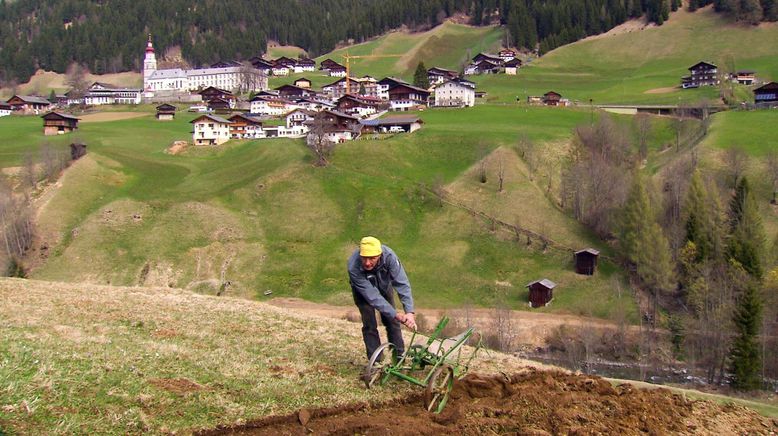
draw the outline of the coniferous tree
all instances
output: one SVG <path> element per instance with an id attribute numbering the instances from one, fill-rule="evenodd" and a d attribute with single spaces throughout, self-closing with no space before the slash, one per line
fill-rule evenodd
<path id="1" fill-rule="evenodd" d="M 423 62 L 419 62 L 416 69 L 414 74 L 414 78 L 413 82 L 414 86 L 425 89 L 429 89 L 430 85 L 428 77 L 427 70 Z"/>
<path id="2" fill-rule="evenodd" d="M 625 256 L 637 266 L 637 275 L 650 290 L 654 296 L 654 310 L 656 311 L 659 295 L 674 290 L 674 275 L 671 252 L 669 243 L 657 221 L 650 200 L 643 177 L 638 173 L 633 179 L 631 190 L 624 207 L 622 224 L 621 241 Z"/>
<path id="3" fill-rule="evenodd" d="M 631 189 L 624 206 L 620 232 L 620 243 L 624 256 L 633 263 L 638 263 L 643 236 L 643 232 L 647 229 L 650 223 L 650 205 L 648 196 L 642 176 L 639 173 L 635 175 Z"/>
<path id="4" fill-rule="evenodd" d="M 727 252 L 729 258 L 737 262 L 754 278 L 761 279 L 763 273 L 762 258 L 765 236 L 760 214 L 754 196 L 749 187 L 748 180 L 744 176 L 737 186 L 736 193 L 731 202 L 730 213 L 731 232 Z"/>
<path id="5" fill-rule="evenodd" d="M 761 322 L 761 305 L 756 286 L 752 285 L 747 287 L 739 299 L 733 318 L 737 336 L 735 338 L 730 351 L 732 382 L 733 387 L 742 390 L 751 390 L 758 389 L 761 385 L 760 373 L 761 367 L 761 359 L 759 343 L 757 339 Z"/>

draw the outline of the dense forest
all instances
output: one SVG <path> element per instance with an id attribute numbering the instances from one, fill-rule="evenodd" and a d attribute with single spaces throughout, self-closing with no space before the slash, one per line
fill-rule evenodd
<path id="1" fill-rule="evenodd" d="M 604 32 L 628 19 L 646 14 L 649 20 L 661 24 L 680 4 L 680 0 L 308 0 L 243 0 L 217 1 L 167 0 L 163 2 L 150 0 L 34 0 L 16 1 L 0 0 L 0 82 L 26 81 L 38 68 L 62 73 L 75 61 L 98 74 L 140 69 L 142 51 L 148 34 L 152 34 L 159 54 L 172 47 L 180 47 L 183 58 L 193 66 L 207 65 L 220 60 L 244 60 L 264 52 L 268 40 L 303 47 L 312 57 L 328 52 L 340 42 L 360 42 L 402 25 L 417 30 L 433 27 L 455 13 L 467 14 L 474 25 L 499 24 L 505 25 L 507 45 L 545 52 L 589 35 Z M 775 19 L 775 0 L 715 0 L 717 9 L 750 20 Z M 690 7 L 704 6 L 712 0 L 692 0 Z M 765 12 L 753 13 L 754 4 Z"/>

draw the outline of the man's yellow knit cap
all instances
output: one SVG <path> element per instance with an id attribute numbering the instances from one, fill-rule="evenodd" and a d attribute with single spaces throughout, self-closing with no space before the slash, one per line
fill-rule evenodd
<path id="1" fill-rule="evenodd" d="M 360 256 L 365 257 L 372 257 L 380 255 L 382 252 L 381 242 L 376 238 L 371 236 L 368 236 L 361 239 L 360 246 Z"/>

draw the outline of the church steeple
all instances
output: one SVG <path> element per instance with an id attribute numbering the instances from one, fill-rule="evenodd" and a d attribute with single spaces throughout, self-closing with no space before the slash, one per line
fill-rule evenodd
<path id="1" fill-rule="evenodd" d="M 145 50 L 145 54 L 143 68 L 144 85 L 144 89 L 149 89 L 150 84 L 149 84 L 148 80 L 153 73 L 157 70 L 157 64 L 155 56 L 155 51 L 153 47 L 151 35 L 149 33 L 147 45 Z"/>

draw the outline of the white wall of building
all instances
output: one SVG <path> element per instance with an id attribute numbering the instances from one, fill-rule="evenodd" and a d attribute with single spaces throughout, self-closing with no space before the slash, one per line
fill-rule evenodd
<path id="1" fill-rule="evenodd" d="M 219 145 L 229 140 L 230 138 L 229 123 L 220 123 L 210 119 L 203 119 L 194 123 L 193 141 L 195 145 Z"/>
<path id="2" fill-rule="evenodd" d="M 435 106 L 461 106 L 472 107 L 475 103 L 475 90 L 467 86 L 454 82 L 449 81 L 439 86 L 435 90 Z"/>

